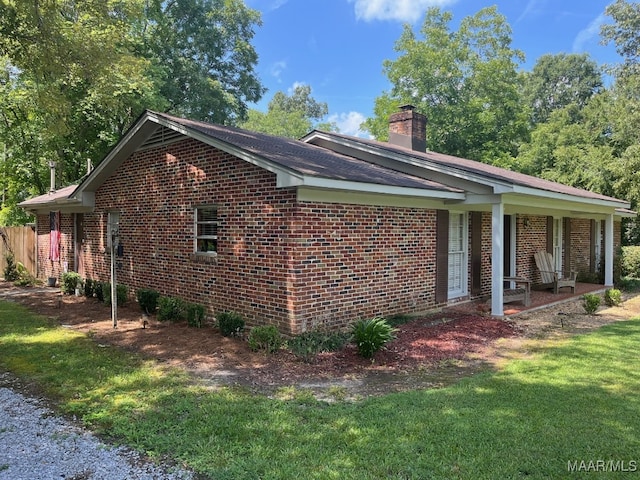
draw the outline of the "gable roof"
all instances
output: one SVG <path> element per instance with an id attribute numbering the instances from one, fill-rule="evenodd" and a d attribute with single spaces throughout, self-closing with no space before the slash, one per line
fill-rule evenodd
<path id="1" fill-rule="evenodd" d="M 327 148 L 335 148 L 339 151 L 362 152 L 377 152 L 378 156 L 385 158 L 394 157 L 403 163 L 414 165 L 431 172 L 444 173 L 455 178 L 466 179 L 486 185 L 508 187 L 523 187 L 534 190 L 558 194 L 563 194 L 586 199 L 617 203 L 621 208 L 628 207 L 629 203 L 625 201 L 586 190 L 569 186 L 511 170 L 464 158 L 429 151 L 421 152 L 384 142 L 345 135 L 337 133 L 314 130 L 305 136 L 303 140 L 312 144 L 323 145 Z"/>
<path id="2" fill-rule="evenodd" d="M 605 213 L 612 209 L 627 209 L 630 203 L 621 200 L 466 159 L 430 152 L 419 152 L 386 143 L 329 132 L 313 131 L 300 141 L 224 126 L 186 119 L 163 113 L 145 111 L 99 165 L 75 188 L 62 189 L 53 197 L 45 195 L 24 202 L 20 205 L 32 211 L 60 207 L 75 211 L 86 211 L 94 206 L 95 192 L 114 171 L 133 153 L 191 138 L 212 146 L 276 174 L 278 188 L 295 187 L 303 190 L 356 192 L 379 195 L 428 199 L 439 202 L 444 208 L 448 205 L 484 205 L 484 209 L 510 195 L 512 201 L 529 206 L 532 198 L 549 202 L 565 202 L 565 209 L 579 208 L 582 213 L 591 211 Z"/>

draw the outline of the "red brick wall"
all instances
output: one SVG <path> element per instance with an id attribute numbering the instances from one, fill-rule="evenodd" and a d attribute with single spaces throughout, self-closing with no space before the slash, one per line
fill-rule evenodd
<path id="1" fill-rule="evenodd" d="M 73 214 L 61 214 L 60 258 L 56 261 L 50 260 L 50 222 L 49 215 L 37 215 L 37 261 L 38 269 L 37 276 L 41 278 L 54 277 L 59 278 L 64 271 L 66 264 L 68 272 L 75 270 L 74 257 L 74 218 Z"/>
<path id="2" fill-rule="evenodd" d="M 187 140 L 167 147 L 133 154 L 96 192 L 96 212 L 85 216 L 85 270 L 88 277 L 108 281 L 110 257 L 105 248 L 108 210 L 120 211 L 120 233 L 125 255 L 118 259 L 118 281 L 132 288 L 153 288 L 166 295 L 175 295 L 207 306 L 210 315 L 229 308 L 243 314 L 250 324 L 275 324 L 286 334 L 322 325 L 340 327 L 360 317 L 413 311 L 434 306 L 435 265 L 432 261 L 435 244 L 435 211 L 395 208 L 303 203 L 296 205 L 295 190 L 276 189 L 275 175 L 196 141 Z M 220 220 L 218 257 L 204 259 L 193 254 L 193 207 L 203 204 L 217 204 Z"/>
<path id="3" fill-rule="evenodd" d="M 168 146 L 133 154 L 96 192 L 96 212 L 85 214 L 83 253 L 86 277 L 108 281 L 110 260 L 106 239 L 108 211 L 117 210 L 120 214 L 120 235 L 125 255 L 117 260 L 118 281 L 134 290 L 145 287 L 205 305 L 210 315 L 225 310 L 236 310 L 251 324 L 274 324 L 284 333 L 296 333 L 321 326 L 340 328 L 358 318 L 424 310 L 435 307 L 435 210 L 297 202 L 294 189 L 276 189 L 276 175 L 194 140 L 185 140 Z M 518 216 L 516 224 L 517 246 L 516 270 L 519 275 L 540 281 L 532 254 L 546 248 L 546 216 Z M 38 217 L 40 276 L 59 275 L 65 260 L 73 270 L 73 215 L 62 215 L 62 261 L 53 263 L 48 260 L 48 216 Z M 220 223 L 217 257 L 194 255 L 194 206 L 217 204 Z M 491 213 L 482 214 L 482 296 L 491 294 Z M 585 248 L 577 239 L 572 245 L 575 265 L 583 265 Z M 572 223 L 572 240 L 579 237 L 588 221 L 576 220 Z M 620 223 L 616 222 L 616 245 L 619 245 Z"/>
<path id="4" fill-rule="evenodd" d="M 290 264 L 296 279 L 294 295 L 297 300 L 295 315 L 303 329 L 319 325 L 338 326 L 361 317 L 422 310 L 435 306 L 435 211 L 403 208 L 318 204 L 305 203 L 299 206 L 292 235 L 297 247 Z"/>
<path id="5" fill-rule="evenodd" d="M 567 270 L 576 271 L 583 273 L 589 273 L 591 266 L 591 220 L 587 219 L 582 219 L 572 218 L 571 223 L 571 264 L 567 266 Z"/>

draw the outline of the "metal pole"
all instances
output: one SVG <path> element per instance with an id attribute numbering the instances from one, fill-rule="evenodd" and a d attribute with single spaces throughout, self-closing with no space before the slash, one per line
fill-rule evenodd
<path id="1" fill-rule="evenodd" d="M 115 255 L 117 246 L 116 245 L 116 241 L 117 235 L 115 230 L 111 232 L 111 312 L 113 324 L 113 329 L 117 328 L 117 287 L 116 268 L 116 264 Z"/>

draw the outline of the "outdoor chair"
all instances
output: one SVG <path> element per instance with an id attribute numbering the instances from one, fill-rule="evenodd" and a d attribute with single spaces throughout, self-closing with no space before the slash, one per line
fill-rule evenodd
<path id="1" fill-rule="evenodd" d="M 537 287 L 543 288 L 553 288 L 554 293 L 559 293 L 559 289 L 565 287 L 570 287 L 572 293 L 575 293 L 575 287 L 577 275 L 577 272 L 572 271 L 567 275 L 555 271 L 555 264 L 553 256 L 551 253 L 544 251 L 540 251 L 534 254 L 535 262 L 541 276 L 542 284 Z"/>

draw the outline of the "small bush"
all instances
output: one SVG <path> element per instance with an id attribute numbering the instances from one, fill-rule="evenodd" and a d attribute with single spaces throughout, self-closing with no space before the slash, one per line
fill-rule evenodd
<path id="1" fill-rule="evenodd" d="M 10 282 L 16 281 L 19 277 L 19 273 L 18 273 L 14 255 L 9 252 L 5 256 L 6 265 L 4 271 L 4 280 Z"/>
<path id="2" fill-rule="evenodd" d="M 351 339 L 350 333 L 338 332 L 330 332 L 315 330 L 303 333 L 292 338 L 287 341 L 287 347 L 292 353 L 306 362 L 310 362 L 318 353 L 341 350 Z"/>
<path id="3" fill-rule="evenodd" d="M 368 320 L 360 320 L 355 323 L 352 328 L 353 340 L 356 345 L 359 354 L 365 358 L 372 358 L 375 353 L 385 344 L 394 338 L 394 328 L 389 325 L 384 318 L 375 317 Z"/>
<path id="4" fill-rule="evenodd" d="M 151 289 L 141 288 L 136 291 L 136 295 L 137 301 L 142 311 L 148 314 L 154 314 L 158 307 L 158 301 L 160 297 L 160 293 L 158 291 Z"/>
<path id="5" fill-rule="evenodd" d="M 619 306 L 622 302 L 622 295 L 620 290 L 614 288 L 610 288 L 605 291 L 604 298 L 606 305 L 610 307 Z"/>
<path id="6" fill-rule="evenodd" d="M 96 282 L 89 278 L 84 279 L 84 293 L 85 297 L 90 298 L 94 296 Z"/>
<path id="7" fill-rule="evenodd" d="M 620 270 L 621 270 L 620 274 L 624 277 L 624 276 L 636 278 L 640 278 L 640 246 L 623 246 L 619 252 Z"/>
<path id="8" fill-rule="evenodd" d="M 76 288 L 82 288 L 82 279 L 80 275 L 76 272 L 66 272 L 61 275 L 61 290 L 63 294 L 71 295 L 75 293 Z"/>
<path id="9" fill-rule="evenodd" d="M 177 322 L 185 319 L 187 307 L 186 302 L 180 298 L 168 296 L 160 296 L 158 300 L 158 308 L 157 319 L 161 321 L 172 321 Z"/>
<path id="10" fill-rule="evenodd" d="M 408 314 L 396 314 L 386 317 L 386 320 L 388 324 L 394 327 L 397 326 L 408 323 L 414 319 L 415 318 Z"/>
<path id="11" fill-rule="evenodd" d="M 203 325 L 205 313 L 205 308 L 201 304 L 192 303 L 187 306 L 187 321 L 188 325 L 192 327 L 201 328 Z"/>
<path id="12" fill-rule="evenodd" d="M 96 281 L 94 281 L 93 284 L 95 295 L 98 300 L 102 302 L 104 301 L 104 282 Z M 110 286 L 108 290 L 108 295 L 110 295 Z"/>
<path id="13" fill-rule="evenodd" d="M 35 276 L 30 273 L 27 269 L 21 262 L 17 262 L 16 264 L 17 278 L 14 282 L 15 285 L 20 286 L 32 286 L 38 283 L 38 281 Z"/>
<path id="14" fill-rule="evenodd" d="M 124 305 L 128 299 L 128 288 L 126 285 L 118 284 L 116 286 L 116 293 L 117 305 L 120 306 Z M 107 305 L 111 305 L 111 284 L 108 282 L 101 283 L 102 301 Z"/>
<path id="15" fill-rule="evenodd" d="M 227 337 L 240 334 L 244 330 L 245 322 L 241 315 L 235 312 L 230 311 L 226 311 L 216 315 L 216 320 L 217 318 L 219 328 L 223 336 Z"/>
<path id="16" fill-rule="evenodd" d="M 263 350 L 269 353 L 274 353 L 278 351 L 282 345 L 282 338 L 277 328 L 271 324 L 267 326 L 257 326 L 252 329 L 248 337 L 248 342 L 250 349 L 254 351 Z"/>
<path id="17" fill-rule="evenodd" d="M 586 313 L 590 315 L 595 313 L 600 305 L 602 299 L 598 295 L 594 294 L 587 293 L 583 295 L 583 308 L 585 309 Z"/>

